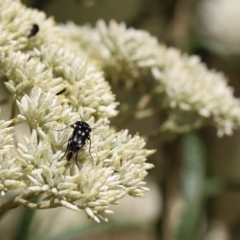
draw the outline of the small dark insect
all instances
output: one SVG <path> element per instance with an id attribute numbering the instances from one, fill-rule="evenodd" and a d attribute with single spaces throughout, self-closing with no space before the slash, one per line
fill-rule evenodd
<path id="1" fill-rule="evenodd" d="M 73 132 L 71 137 L 70 137 L 68 141 L 67 148 L 64 155 L 63 156 L 60 160 L 64 158 L 66 155 L 66 157 L 69 162 L 76 153 L 76 157 L 75 159 L 77 165 L 77 159 L 78 151 L 82 149 L 86 143 L 86 142 L 88 139 L 90 143 L 89 148 L 89 153 L 92 159 L 93 159 L 90 151 L 91 147 L 91 141 L 90 134 L 92 130 L 90 126 L 85 122 L 81 121 L 78 121 L 74 124 L 69 126 L 73 128 Z"/>
<path id="2" fill-rule="evenodd" d="M 33 24 L 29 34 L 28 37 L 29 38 L 33 37 L 34 36 L 38 33 L 39 29 L 39 26 L 37 24 Z"/>
<path id="3" fill-rule="evenodd" d="M 66 91 L 66 88 L 63 89 L 59 92 L 55 95 L 60 95 Z"/>

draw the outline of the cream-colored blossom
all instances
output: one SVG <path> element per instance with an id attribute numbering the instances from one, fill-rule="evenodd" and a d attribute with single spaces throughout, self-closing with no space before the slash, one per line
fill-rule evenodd
<path id="1" fill-rule="evenodd" d="M 74 164 L 67 166 L 67 161 L 58 161 L 64 153 L 67 142 L 66 133 L 58 132 L 51 130 L 48 134 L 44 134 L 41 129 L 33 130 L 30 138 L 24 137 L 25 145 L 18 143 L 18 149 L 19 159 L 24 170 L 27 174 L 29 181 L 26 181 L 26 186 L 21 195 L 34 195 L 42 193 L 46 196 L 42 204 L 50 204 L 51 201 L 70 208 L 74 210 L 83 210 L 96 221 L 105 213 L 109 211 L 109 205 L 118 203 L 118 200 L 127 194 L 137 197 L 143 197 L 147 189 L 143 180 L 147 173 L 148 169 L 152 168 L 152 164 L 145 163 L 146 157 L 153 152 L 144 149 L 145 143 L 140 137 L 136 136 L 131 138 L 126 131 L 115 133 L 106 126 L 102 128 L 98 134 L 92 136 L 92 145 L 91 152 L 94 159 L 94 163 L 89 155 L 87 146 L 85 151 L 79 151 L 78 167 Z M 51 141 L 54 137 L 56 141 Z M 58 152 L 60 146 L 62 149 Z M 64 144 L 59 146 L 59 143 Z M 75 201 L 82 200 L 79 202 Z"/>
<path id="2" fill-rule="evenodd" d="M 102 20 L 99 20 L 96 25 L 95 29 L 87 26 L 79 27 L 70 21 L 65 25 L 60 26 L 65 37 L 70 41 L 79 43 L 79 46 L 89 54 L 89 56 L 97 61 L 97 65 L 101 66 L 113 80 L 125 79 L 125 80 L 141 80 L 142 74 L 142 69 L 146 69 L 157 64 L 158 50 L 158 43 L 157 38 L 151 36 L 148 32 L 137 30 L 133 28 L 127 29 L 125 23 L 118 24 L 114 21 L 111 21 L 108 27 Z"/>
<path id="3" fill-rule="evenodd" d="M 19 165 L 18 164 L 18 159 L 12 157 L 14 147 L 13 140 L 13 127 L 9 127 L 9 125 L 13 122 L 9 121 L 5 121 L 3 120 L 1 121 L 0 122 L 0 191 L 3 196 L 6 191 L 17 189 L 25 186 L 25 184 L 22 180 L 21 178 L 23 174 Z"/>
<path id="4" fill-rule="evenodd" d="M 46 124 L 51 126 L 53 122 L 59 121 L 68 124 L 72 123 L 70 122 L 75 122 L 79 119 L 79 115 L 77 113 L 73 113 L 70 107 L 66 104 L 62 104 L 61 97 L 55 95 L 49 92 L 43 92 L 41 88 L 33 88 L 29 97 L 27 94 L 22 97 L 21 101 L 17 101 L 18 108 L 22 116 L 18 116 L 22 119 L 25 117 L 31 128 L 36 128 L 36 126 L 44 127 Z"/>
<path id="5" fill-rule="evenodd" d="M 88 63 L 87 59 L 82 58 L 77 55 L 72 51 L 63 48 L 58 45 L 50 44 L 42 46 L 36 53 L 36 56 L 40 58 L 47 66 L 52 68 L 54 75 L 62 78 L 67 81 L 66 90 L 65 94 L 69 99 L 74 110 L 79 111 L 79 107 L 86 108 L 85 115 L 90 113 L 98 117 L 111 117 L 116 115 L 117 113 L 115 109 L 117 104 L 114 102 L 115 96 L 111 93 L 109 84 L 105 80 L 102 73 L 97 70 L 94 66 Z"/>
<path id="6" fill-rule="evenodd" d="M 176 110 L 178 115 L 181 111 L 193 116 L 196 119 L 202 119 L 203 123 L 210 121 L 218 128 L 218 133 L 221 137 L 224 133 L 229 135 L 232 134 L 233 130 L 239 127 L 240 123 L 240 99 L 234 98 L 233 89 L 227 85 L 227 80 L 223 74 L 214 70 L 208 70 L 204 64 L 200 62 L 200 58 L 196 56 L 189 56 L 182 54 L 177 50 L 173 48 L 169 48 L 161 47 L 161 56 L 166 60 L 161 65 L 152 69 L 153 77 L 161 84 L 164 95 L 164 100 L 173 111 Z"/>
<path id="7" fill-rule="evenodd" d="M 144 180 L 147 171 L 154 166 L 146 162 L 146 158 L 154 152 L 145 149 L 145 142 L 138 136 L 130 136 L 127 130 L 117 132 L 110 128 L 108 118 L 117 114 L 116 108 L 117 104 L 108 83 L 104 79 L 103 74 L 83 55 L 62 38 L 58 28 L 51 19 L 46 19 L 45 15 L 35 10 L 28 9 L 18 1 L 0 0 L 0 29 L 2 30 L 0 43 L 0 72 L 6 79 L 5 85 L 12 95 L 13 109 L 10 120 L 0 122 L 0 132 L 3 139 L 0 145 L 0 190 L 2 194 L 14 189 L 20 190 L 14 199 L 0 205 L 0 212 L 22 205 L 34 209 L 45 209 L 63 206 L 76 211 L 84 210 L 87 215 L 98 222 L 102 219 L 108 221 L 105 215 L 111 213 L 110 204 L 117 204 L 121 198 L 128 194 L 137 197 L 143 197 L 147 190 Z M 79 120 L 86 121 L 92 129 L 91 138 L 72 160 L 68 162 L 64 156 L 73 129 L 69 127 Z M 22 137 L 25 142 L 19 142 L 13 136 L 14 124 L 24 122 L 29 129 Z M 39 24 L 40 30 L 35 37 L 28 38 L 32 24 Z M 36 204 L 31 202 L 32 197 L 43 196 Z"/>
<path id="8" fill-rule="evenodd" d="M 52 18 L 46 18 L 45 13 L 34 9 L 27 8 L 17 0 L 16 1 L 6 0 L 0 0 L 0 17 L 1 21 L 0 26 L 1 33 L 0 44 L 1 47 L 6 46 L 10 46 L 14 47 L 14 50 L 25 50 L 30 49 L 34 46 L 43 44 L 47 42 L 60 42 L 61 40 L 59 31 L 54 22 Z M 28 36 L 31 30 L 33 24 L 38 24 L 40 28 L 37 38 L 32 38 L 28 39 Z"/>
<path id="9" fill-rule="evenodd" d="M 140 100 L 137 106 L 141 106 L 141 100 L 148 99 L 148 104 L 152 98 L 155 105 L 147 109 L 142 108 L 140 112 L 136 110 L 135 117 L 146 116 L 156 113 L 157 108 L 159 113 L 167 116 L 167 119 L 159 124 L 160 132 L 171 132 L 179 133 L 189 131 L 207 125 L 212 125 L 217 127 L 219 136 L 226 134 L 232 134 L 233 130 L 240 126 L 240 101 L 234 97 L 232 88 L 227 85 L 227 81 L 224 75 L 214 70 L 208 70 L 206 66 L 200 61 L 199 57 L 180 53 L 177 49 L 169 48 L 157 42 L 156 38 L 141 30 L 136 30 L 131 28 L 127 29 L 124 23 L 118 24 L 112 20 L 108 26 L 101 20 L 97 22 L 95 29 L 87 26 L 79 27 L 71 22 L 60 26 L 65 37 L 69 41 L 76 43 L 90 55 L 105 72 L 112 85 L 116 82 L 124 81 L 127 87 L 132 88 L 133 82 L 138 81 L 135 91 L 141 90 Z M 152 73 L 152 79 L 148 77 L 148 82 L 144 82 L 149 71 Z M 132 100 L 132 90 L 128 96 Z"/>
<path id="10" fill-rule="evenodd" d="M 24 92 L 28 92 L 33 86 L 40 86 L 43 90 L 50 91 L 54 94 L 56 94 L 64 88 L 65 86 L 61 78 L 54 78 L 51 69 L 47 68 L 45 64 L 36 59 L 31 58 L 29 54 L 26 54 L 19 51 L 17 52 L 11 50 L 7 52 L 2 52 L 0 55 L 0 65 L 2 74 L 10 80 L 5 84 L 8 90 L 13 94 L 15 94 L 17 99 L 21 97 Z"/>

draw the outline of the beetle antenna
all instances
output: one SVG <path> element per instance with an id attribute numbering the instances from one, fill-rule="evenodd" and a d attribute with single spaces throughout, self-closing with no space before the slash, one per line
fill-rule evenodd
<path id="1" fill-rule="evenodd" d="M 89 137 L 89 143 L 90 141 L 89 146 L 89 153 L 93 161 L 94 164 L 94 160 L 91 154 L 91 139 Z"/>
<path id="2" fill-rule="evenodd" d="M 64 128 L 59 130 L 60 129 L 57 129 L 51 128 L 55 131 L 62 131 L 68 128 L 70 128 L 70 126 L 68 126 Z"/>

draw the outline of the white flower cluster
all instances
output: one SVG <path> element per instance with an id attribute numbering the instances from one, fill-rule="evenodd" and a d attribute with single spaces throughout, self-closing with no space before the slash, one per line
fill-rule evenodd
<path id="1" fill-rule="evenodd" d="M 60 28 L 64 37 L 74 43 L 89 55 L 91 59 L 95 59 L 97 65 L 103 68 L 106 73 L 110 74 L 112 80 L 124 79 L 124 81 L 131 80 L 141 80 L 142 76 L 142 70 L 156 65 L 159 55 L 158 50 L 158 43 L 157 38 L 153 37 L 147 32 L 137 30 L 133 28 L 127 29 L 124 23 L 117 24 L 115 21 L 110 21 L 109 28 L 102 20 L 98 20 L 95 30 L 89 26 L 80 27 L 69 21 L 66 25 L 60 25 Z"/>
<path id="2" fill-rule="evenodd" d="M 217 127 L 219 136 L 226 134 L 231 135 L 234 129 L 239 128 L 240 124 L 240 101 L 233 96 L 233 89 L 227 85 L 227 81 L 222 73 L 212 70 L 208 70 L 206 66 L 200 62 L 199 56 L 192 56 L 182 55 L 177 49 L 161 47 L 161 56 L 166 60 L 160 66 L 152 68 L 152 72 L 155 79 L 160 83 L 165 95 L 164 98 L 167 103 L 169 108 L 173 110 L 177 109 L 179 110 L 175 113 L 176 119 L 181 119 L 176 116 L 183 112 L 192 119 L 195 124 L 202 122 L 200 126 L 206 124 L 211 123 Z"/>
<path id="3" fill-rule="evenodd" d="M 52 20 L 46 19 L 45 15 L 35 10 L 28 9 L 18 1 L 0 0 L 0 73 L 4 76 L 6 88 L 12 95 L 13 109 L 11 119 L 7 121 L 0 121 L 0 133 L 2 140 L 0 146 L 0 190 L 3 195 L 13 189 L 20 189 L 19 194 L 12 201 L 0 204 L 0 213 L 7 210 L 20 205 L 35 209 L 43 209 L 63 206 L 76 211 L 85 211 L 88 216 L 98 222 L 102 219 L 107 221 L 106 213 L 113 213 L 109 208 L 109 204 L 117 204 L 119 200 L 126 195 L 138 197 L 143 197 L 147 190 L 144 180 L 148 169 L 153 168 L 152 164 L 146 163 L 146 159 L 153 151 L 145 149 L 145 142 L 138 136 L 130 136 L 127 131 L 116 132 L 109 127 L 109 117 L 117 115 L 115 99 L 108 84 L 103 77 L 102 73 L 86 59 L 80 50 L 61 39 L 61 34 Z M 61 131 L 55 131 L 63 129 L 79 120 L 85 121 L 92 127 L 91 140 L 91 150 L 87 142 L 85 147 L 79 151 L 77 161 L 78 165 L 75 164 L 75 155 L 71 165 L 65 158 L 60 160 L 66 150 L 68 142 L 72 132 L 69 128 Z M 27 132 L 22 143 L 18 142 L 13 133 L 14 125 L 23 121 L 29 128 L 30 136 Z M 33 24 L 37 24 L 41 30 L 29 39 L 29 33 Z M 42 195 L 38 203 L 32 203 L 31 198 Z M 92 159 L 88 151 L 91 151 Z"/>
<path id="4" fill-rule="evenodd" d="M 13 127 L 8 127 L 11 123 L 11 121 L 0 121 L 0 191 L 2 196 L 6 192 L 4 191 L 17 189 L 25 186 L 25 183 L 20 180 L 18 180 L 22 177 L 23 173 L 21 171 L 21 167 L 19 166 L 17 158 L 13 158 L 12 155 L 14 147 L 13 140 Z"/>
<path id="5" fill-rule="evenodd" d="M 146 89 L 145 93 L 148 99 L 156 99 L 157 105 L 153 106 L 153 109 L 160 109 L 160 114 L 169 116 L 162 122 L 160 127 L 161 131 L 168 131 L 179 133 L 189 131 L 207 125 L 212 125 L 217 127 L 219 136 L 226 134 L 231 134 L 233 130 L 240 126 L 240 101 L 233 96 L 233 91 L 231 87 L 227 86 L 227 81 L 223 74 L 209 69 L 200 61 L 198 56 L 188 56 L 173 48 L 168 48 L 157 42 L 156 38 L 142 30 L 128 29 L 123 23 L 118 24 L 112 20 L 108 26 L 101 20 L 97 23 L 95 28 L 91 28 L 87 26 L 82 27 L 69 23 L 60 26 L 63 36 L 69 41 L 82 48 L 90 57 L 95 59 L 96 64 L 104 70 L 109 80 L 113 82 L 117 82 L 124 81 L 128 87 L 130 82 L 136 82 Z M 144 83 L 144 77 L 151 72 L 152 82 L 150 91 L 146 90 L 150 83 Z"/>

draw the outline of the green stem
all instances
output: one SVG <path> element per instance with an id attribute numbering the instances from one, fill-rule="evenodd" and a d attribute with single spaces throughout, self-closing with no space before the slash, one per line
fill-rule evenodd
<path id="1" fill-rule="evenodd" d="M 181 217 L 180 224 L 176 236 L 175 240 L 190 240 L 195 239 L 199 229 L 199 225 L 201 220 L 204 201 L 205 199 L 205 193 L 204 189 L 205 185 L 205 165 L 206 158 L 205 149 L 202 141 L 200 138 L 200 136 L 195 133 L 188 133 L 183 136 L 183 160 L 181 188 L 181 195 L 183 196 L 182 200 L 184 205 L 183 211 Z"/>

